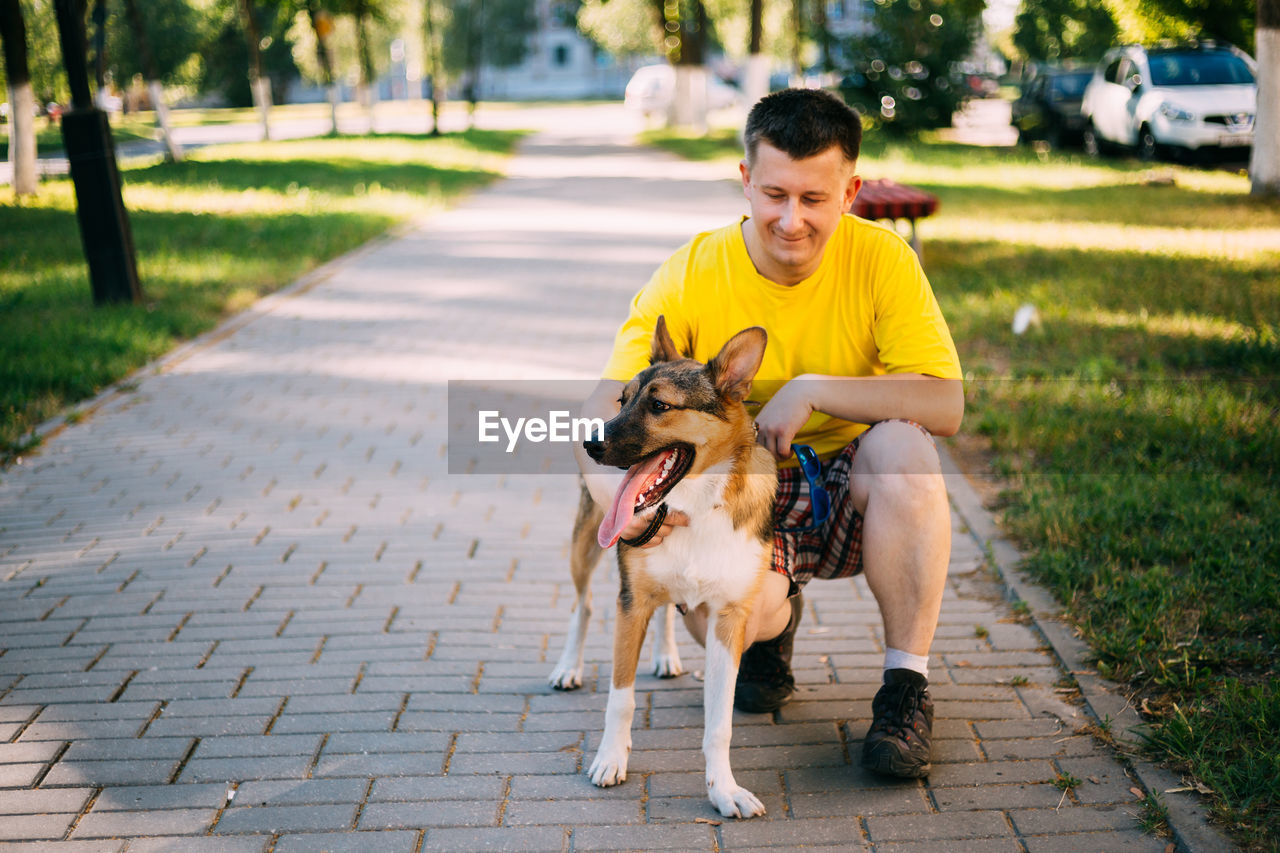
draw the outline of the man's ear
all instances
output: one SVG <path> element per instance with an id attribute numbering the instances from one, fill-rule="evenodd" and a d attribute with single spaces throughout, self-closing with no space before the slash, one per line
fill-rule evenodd
<path id="1" fill-rule="evenodd" d="M 750 167 L 747 159 L 742 159 L 739 165 L 744 194 L 749 199 L 750 197 Z"/>
<path id="2" fill-rule="evenodd" d="M 762 327 L 751 327 L 738 333 L 726 343 L 719 353 L 708 363 L 707 367 L 717 391 L 723 396 L 738 403 L 750 394 L 752 379 L 760 368 L 767 343 L 767 334 Z"/>
<path id="3" fill-rule="evenodd" d="M 650 365 L 662 362 L 674 361 L 682 358 L 673 341 L 667 329 L 664 315 L 660 315 L 657 320 L 650 356 Z"/>
<path id="4" fill-rule="evenodd" d="M 861 178 L 855 173 L 850 178 L 845 188 L 844 203 L 844 212 L 851 212 L 854 201 L 860 190 L 863 182 Z"/>

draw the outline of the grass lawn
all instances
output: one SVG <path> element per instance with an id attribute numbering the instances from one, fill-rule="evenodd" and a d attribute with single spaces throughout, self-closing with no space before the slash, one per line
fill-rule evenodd
<path id="1" fill-rule="evenodd" d="M 0 188 L 0 463 L 21 450 L 25 435 L 44 420 L 111 383 L 325 261 L 361 245 L 397 223 L 432 210 L 498 177 L 519 133 L 474 131 L 436 138 L 388 135 L 248 144 L 199 149 L 181 163 L 140 166 L 122 171 L 145 304 L 94 308 L 68 179 L 45 180 L 35 201 L 14 202 L 11 188 Z"/>
<path id="2" fill-rule="evenodd" d="M 1004 527 L 1025 548 L 1028 569 L 1056 593 L 1093 648 L 1099 672 L 1138 688 L 1154 725 L 1153 753 L 1208 787 L 1216 816 L 1246 848 L 1280 849 L 1280 522 L 1280 207 L 1249 199 L 1247 178 L 1230 173 L 1065 156 L 937 143 L 893 143 L 869 137 L 859 171 L 865 178 L 890 177 L 937 193 L 941 211 L 922 225 L 926 269 L 951 326 L 967 376 L 966 434 L 981 437 L 994 476 L 1005 488 L 998 501 Z M 693 158 L 724 158 L 727 178 L 736 176 L 737 145 L 729 132 L 703 141 L 651 135 L 650 140 Z M 1036 305 L 1042 324 L 1021 337 L 1011 331 L 1012 314 L 1024 303 Z"/>

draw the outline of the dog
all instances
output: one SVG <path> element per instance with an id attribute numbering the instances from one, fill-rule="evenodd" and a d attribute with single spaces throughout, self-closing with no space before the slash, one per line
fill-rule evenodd
<path id="1" fill-rule="evenodd" d="M 773 546 L 772 508 L 777 485 L 776 465 L 769 451 L 756 443 L 754 424 L 744 404 L 763 358 L 768 336 L 760 326 L 739 331 L 707 365 L 679 354 L 661 317 L 657 318 L 649 365 L 623 389 L 620 412 L 605 424 L 602 440 L 583 442 L 587 453 L 598 463 L 628 470 L 611 507 L 598 507 L 585 488 L 574 528 L 570 567 L 578 597 L 564 653 L 551 677 L 552 685 L 566 690 L 581 684 L 583 644 L 590 613 L 588 583 L 601 551 L 616 543 L 620 581 L 613 655 L 613 668 L 603 738 L 588 774 L 596 786 L 610 787 L 626 780 L 635 702 L 634 679 L 650 616 L 663 604 L 700 609 L 707 616 L 703 744 L 708 795 L 715 808 L 725 817 L 754 817 L 766 811 L 759 798 L 736 783 L 729 762 L 733 699 L 747 621 L 771 563 Z M 689 526 L 676 528 L 655 548 L 643 549 L 619 541 L 621 532 L 636 514 L 657 512 L 662 504 L 689 516 Z M 674 618 L 669 607 L 654 650 L 657 674 L 677 674 L 680 666 L 674 638 Z"/>

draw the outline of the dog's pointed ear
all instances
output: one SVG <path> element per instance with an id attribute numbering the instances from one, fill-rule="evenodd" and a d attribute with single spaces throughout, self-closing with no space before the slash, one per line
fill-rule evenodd
<path id="1" fill-rule="evenodd" d="M 665 320 L 665 315 L 660 315 L 657 319 L 650 357 L 650 365 L 662 362 L 675 361 L 682 357 L 675 345 L 668 331 Z"/>
<path id="2" fill-rule="evenodd" d="M 749 395 L 752 381 L 762 362 L 767 342 L 767 334 L 762 327 L 751 327 L 738 333 L 725 344 L 721 350 L 707 365 L 717 391 L 723 396 L 739 403 Z"/>

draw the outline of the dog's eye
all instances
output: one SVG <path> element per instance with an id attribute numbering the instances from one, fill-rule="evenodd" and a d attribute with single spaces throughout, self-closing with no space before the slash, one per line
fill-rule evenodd
<path id="1" fill-rule="evenodd" d="M 662 413 L 671 409 L 671 406 L 657 399 L 653 399 L 651 403 L 651 408 L 654 413 Z"/>

